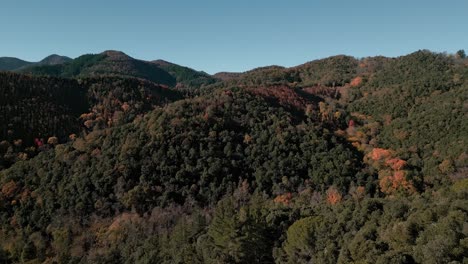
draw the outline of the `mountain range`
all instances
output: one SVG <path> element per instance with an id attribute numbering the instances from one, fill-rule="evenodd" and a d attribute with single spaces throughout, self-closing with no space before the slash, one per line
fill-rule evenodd
<path id="1" fill-rule="evenodd" d="M 305 87 L 317 85 L 328 86 L 342 86 L 352 78 L 360 68 L 358 64 L 359 60 L 350 56 L 340 55 L 310 62 L 290 68 L 275 66 L 262 67 L 240 73 L 234 72 L 222 72 L 212 75 L 186 67 L 162 60 L 146 61 L 133 58 L 120 51 L 109 50 L 98 54 L 88 54 L 80 56 L 75 59 L 57 55 L 49 56 L 37 63 L 26 62 L 16 58 L 4 57 L 0 58 L 0 70 L 8 71 L 39 76 L 49 76 L 69 78 L 80 78 L 106 75 L 110 76 L 133 77 L 143 79 L 170 87 L 189 88 L 207 86 L 217 83 L 228 83 L 242 85 L 273 84 L 287 84 Z M 393 59 L 382 57 L 373 57 L 362 59 L 373 67 L 378 67 Z M 374 70 L 369 68 L 363 70 Z"/>
<path id="2" fill-rule="evenodd" d="M 76 77 L 88 77 L 104 75 L 135 77 L 172 87 L 179 86 L 200 86 L 213 83 L 217 80 L 209 75 L 203 72 L 196 71 L 192 69 L 160 60 L 152 61 L 146 61 L 135 59 L 122 52 L 116 51 L 105 51 L 99 54 L 89 54 L 81 56 L 75 59 L 71 59 L 67 57 L 55 55 L 48 56 L 40 62 L 34 63 L 23 61 L 19 59 L 6 57 L 0 58 L 0 70 L 5 70 L 36 75 L 43 75 L 69 78 Z"/>
<path id="3" fill-rule="evenodd" d="M 26 62 L 16 58 L 4 57 L 0 58 L 0 70 L 4 70 L 40 76 L 50 76 L 70 78 L 108 75 L 139 78 L 173 87 L 198 87 L 210 85 L 219 82 L 243 83 L 244 85 L 260 83 L 286 83 L 290 84 L 295 83 L 305 86 L 321 85 L 332 86 L 342 86 L 358 71 L 358 60 L 350 56 L 341 55 L 310 62 L 290 68 L 275 66 L 262 67 L 241 73 L 229 72 L 223 72 L 212 75 L 186 67 L 162 60 L 147 61 L 135 59 L 119 51 L 108 50 L 98 54 L 88 54 L 80 56 L 75 59 L 57 55 L 52 55 L 36 63 Z M 391 60 L 390 58 L 377 57 L 366 59 L 375 65 L 382 64 L 381 60 Z M 332 83 L 338 75 L 345 78 Z"/>

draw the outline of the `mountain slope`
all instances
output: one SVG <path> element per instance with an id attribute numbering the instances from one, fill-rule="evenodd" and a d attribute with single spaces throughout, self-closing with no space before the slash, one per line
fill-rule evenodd
<path id="1" fill-rule="evenodd" d="M 9 57 L 0 57 L 0 71 L 9 71 L 13 70 L 29 65 L 33 64 L 32 62 L 28 62 L 17 58 Z"/>
<path id="2" fill-rule="evenodd" d="M 55 204 L 78 217 L 95 212 L 99 214 L 109 214 L 112 208 L 106 206 L 100 209 L 95 207 L 96 199 L 115 208 L 126 209 L 134 208 L 143 214 L 155 206 L 176 203 L 182 204 L 188 200 L 204 205 L 216 202 L 231 188 L 244 180 L 267 193 L 281 193 L 282 188 L 296 189 L 307 178 L 319 189 L 324 190 L 334 184 L 339 188 L 346 189 L 359 170 L 358 156 L 350 144 L 340 141 L 331 133 L 325 131 L 326 123 L 308 121 L 295 118 L 292 112 L 285 111 L 282 107 L 270 103 L 264 96 L 245 90 L 218 91 L 210 96 L 176 102 L 153 112 L 135 122 L 105 130 L 96 130 L 84 138 L 80 138 L 53 151 L 44 154 L 31 162 L 14 166 L 0 177 L 3 182 L 14 180 L 31 189 L 37 189 L 41 185 L 33 169 L 25 181 L 17 177 L 26 166 L 37 166 L 47 159 L 52 169 L 50 177 L 58 180 L 57 185 L 50 185 L 47 192 L 58 193 L 47 198 L 46 204 Z M 54 208 L 48 208 L 44 218 L 37 223 L 27 223 L 43 229 L 39 223 L 45 223 L 54 217 Z M 96 184 L 91 193 L 87 194 L 86 181 Z M 292 186 L 284 187 L 282 182 L 286 176 Z M 54 188 L 76 191 L 59 193 Z M 72 182 L 65 175 L 75 174 Z M 307 170 L 311 165 L 315 170 Z"/>
<path id="3" fill-rule="evenodd" d="M 0 73 L 0 87 L 2 96 L 0 100 L 2 132 L 0 136 L 0 140 L 11 139 L 22 139 L 25 144 L 32 144 L 34 137 L 43 137 L 55 135 L 62 137 L 67 137 L 71 127 L 77 129 L 76 119 L 82 113 L 86 111 L 89 107 L 86 98 L 86 90 L 78 85 L 77 81 L 53 78 L 38 78 L 10 73 Z"/>
<path id="4" fill-rule="evenodd" d="M 172 75 L 176 80 L 177 84 L 179 88 L 197 88 L 203 86 L 209 85 L 217 82 L 217 79 L 204 72 L 196 71 L 190 68 L 182 66 L 162 60 L 156 60 L 151 62 L 156 65 L 157 65 Z"/>
<path id="5" fill-rule="evenodd" d="M 349 112 L 359 113 L 361 117 L 358 120 L 367 126 L 373 125 L 373 130 L 378 132 L 371 136 L 373 143 L 398 152 L 407 160 L 409 165 L 414 166 L 420 175 L 424 175 L 426 183 L 430 185 L 443 181 L 451 180 L 446 176 L 454 176 L 456 171 L 464 172 L 468 166 L 468 160 L 466 150 L 468 143 L 468 135 L 462 132 L 468 130 L 468 111 L 466 103 L 468 96 L 468 71 L 466 66 L 443 54 L 437 54 L 427 51 L 419 51 L 414 53 L 391 60 L 384 64 L 380 70 L 369 76 L 368 82 L 362 84 L 349 90 L 350 101 L 347 107 Z M 446 164 L 450 168 L 443 168 Z"/>
<path id="6" fill-rule="evenodd" d="M 133 78 L 111 77 L 104 77 L 88 78 L 77 80 L 52 77 L 34 77 L 10 73 L 0 73 L 0 91 L 3 95 L 0 99 L 0 141 L 4 145 L 0 151 L 0 168 L 8 167 L 20 157 L 25 158 L 24 151 L 28 150 L 28 157 L 35 155 L 37 149 L 33 149 L 44 145 L 50 137 L 54 137 L 56 142 L 67 142 L 70 134 L 79 134 L 83 129 L 88 130 L 108 127 L 129 122 L 139 115 L 144 114 L 157 107 L 183 98 L 178 92 L 174 91 L 153 83 Z"/>

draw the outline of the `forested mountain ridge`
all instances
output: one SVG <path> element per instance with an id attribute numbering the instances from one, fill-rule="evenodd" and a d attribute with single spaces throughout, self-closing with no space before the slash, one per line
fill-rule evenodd
<path id="1" fill-rule="evenodd" d="M 38 62 L 30 62 L 22 60 L 17 58 L 9 57 L 0 57 L 0 71 L 17 71 L 25 68 L 43 65 L 51 65 L 62 64 L 71 61 L 72 59 L 65 56 L 62 56 L 54 54 L 49 56 Z"/>
<path id="2" fill-rule="evenodd" d="M 42 65 L 40 64 L 17 70 L 22 73 L 44 76 L 50 76 L 70 78 L 78 78 L 104 76 L 111 76 L 130 77 L 144 79 L 156 83 L 172 87 L 184 88 L 188 86 L 192 88 L 199 87 L 213 83 L 217 81 L 216 79 L 203 72 L 199 72 L 189 68 L 170 63 L 161 63 L 161 60 L 152 62 L 135 59 L 122 52 L 109 50 L 98 54 L 89 54 L 81 56 L 75 59 L 64 63 L 51 65 Z"/>
<path id="3" fill-rule="evenodd" d="M 0 242 L 0 260 L 6 263 L 359 263 L 463 263 L 467 261 L 468 175 L 468 60 L 459 55 L 440 54 L 424 50 L 396 58 L 374 57 L 360 59 L 340 55 L 289 68 L 276 66 L 264 67 L 238 74 L 222 73 L 213 76 L 161 60 L 153 62 L 145 76 L 127 55 L 112 51 L 97 55 L 88 55 L 69 64 L 34 68 L 34 74 L 62 77 L 33 76 L 8 73 L 0 73 L 0 87 L 9 95 L 0 103 L 10 112 L 4 112 L 6 140 L 0 144 L 0 154 L 5 156 L 0 176 Z M 41 132 L 56 138 L 27 157 L 18 140 L 34 140 Z M 154 72 L 155 67 L 168 74 L 149 80 Z M 55 124 L 49 115 L 64 118 Z"/>
<path id="4" fill-rule="evenodd" d="M 65 64 L 39 66 L 35 67 L 30 67 L 19 72 L 37 75 L 46 75 L 69 78 L 76 77 L 91 77 L 103 75 L 108 75 L 130 77 L 136 77 L 141 78 L 161 84 L 171 86 L 175 85 L 175 79 L 166 72 L 156 66 L 146 62 L 134 59 L 121 52 L 115 51 L 106 51 L 99 54 L 90 54 L 81 56 Z"/>

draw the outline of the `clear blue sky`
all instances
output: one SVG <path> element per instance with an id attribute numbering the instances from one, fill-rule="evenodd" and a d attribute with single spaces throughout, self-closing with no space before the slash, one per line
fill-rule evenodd
<path id="1" fill-rule="evenodd" d="M 271 64 L 291 66 L 315 59 L 338 54 L 345 54 L 361 57 L 376 55 L 395 56 L 402 55 L 421 49 L 453 53 L 460 49 L 468 49 L 468 0 L 293 0 L 237 1 L 217 0 L 164 1 L 156 0 L 151 1 L 51 0 L 13 0 L 0 3 L 0 56 L 12 56 L 32 61 L 37 61 L 52 53 L 74 57 L 87 53 L 97 53 L 110 49 L 121 50 L 133 57 L 146 60 L 163 59 L 211 73 L 222 71 L 242 71 Z"/>

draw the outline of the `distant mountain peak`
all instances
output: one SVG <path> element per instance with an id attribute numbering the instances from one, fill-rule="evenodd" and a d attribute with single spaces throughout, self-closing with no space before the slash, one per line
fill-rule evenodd
<path id="1" fill-rule="evenodd" d="M 105 55 L 111 58 L 132 58 L 123 52 L 115 50 L 107 50 L 101 53 L 101 54 Z"/>
<path id="2" fill-rule="evenodd" d="M 72 59 L 68 57 L 55 54 L 53 54 L 48 56 L 39 62 L 39 64 L 44 65 L 53 65 L 62 64 L 67 62 L 72 61 Z"/>

